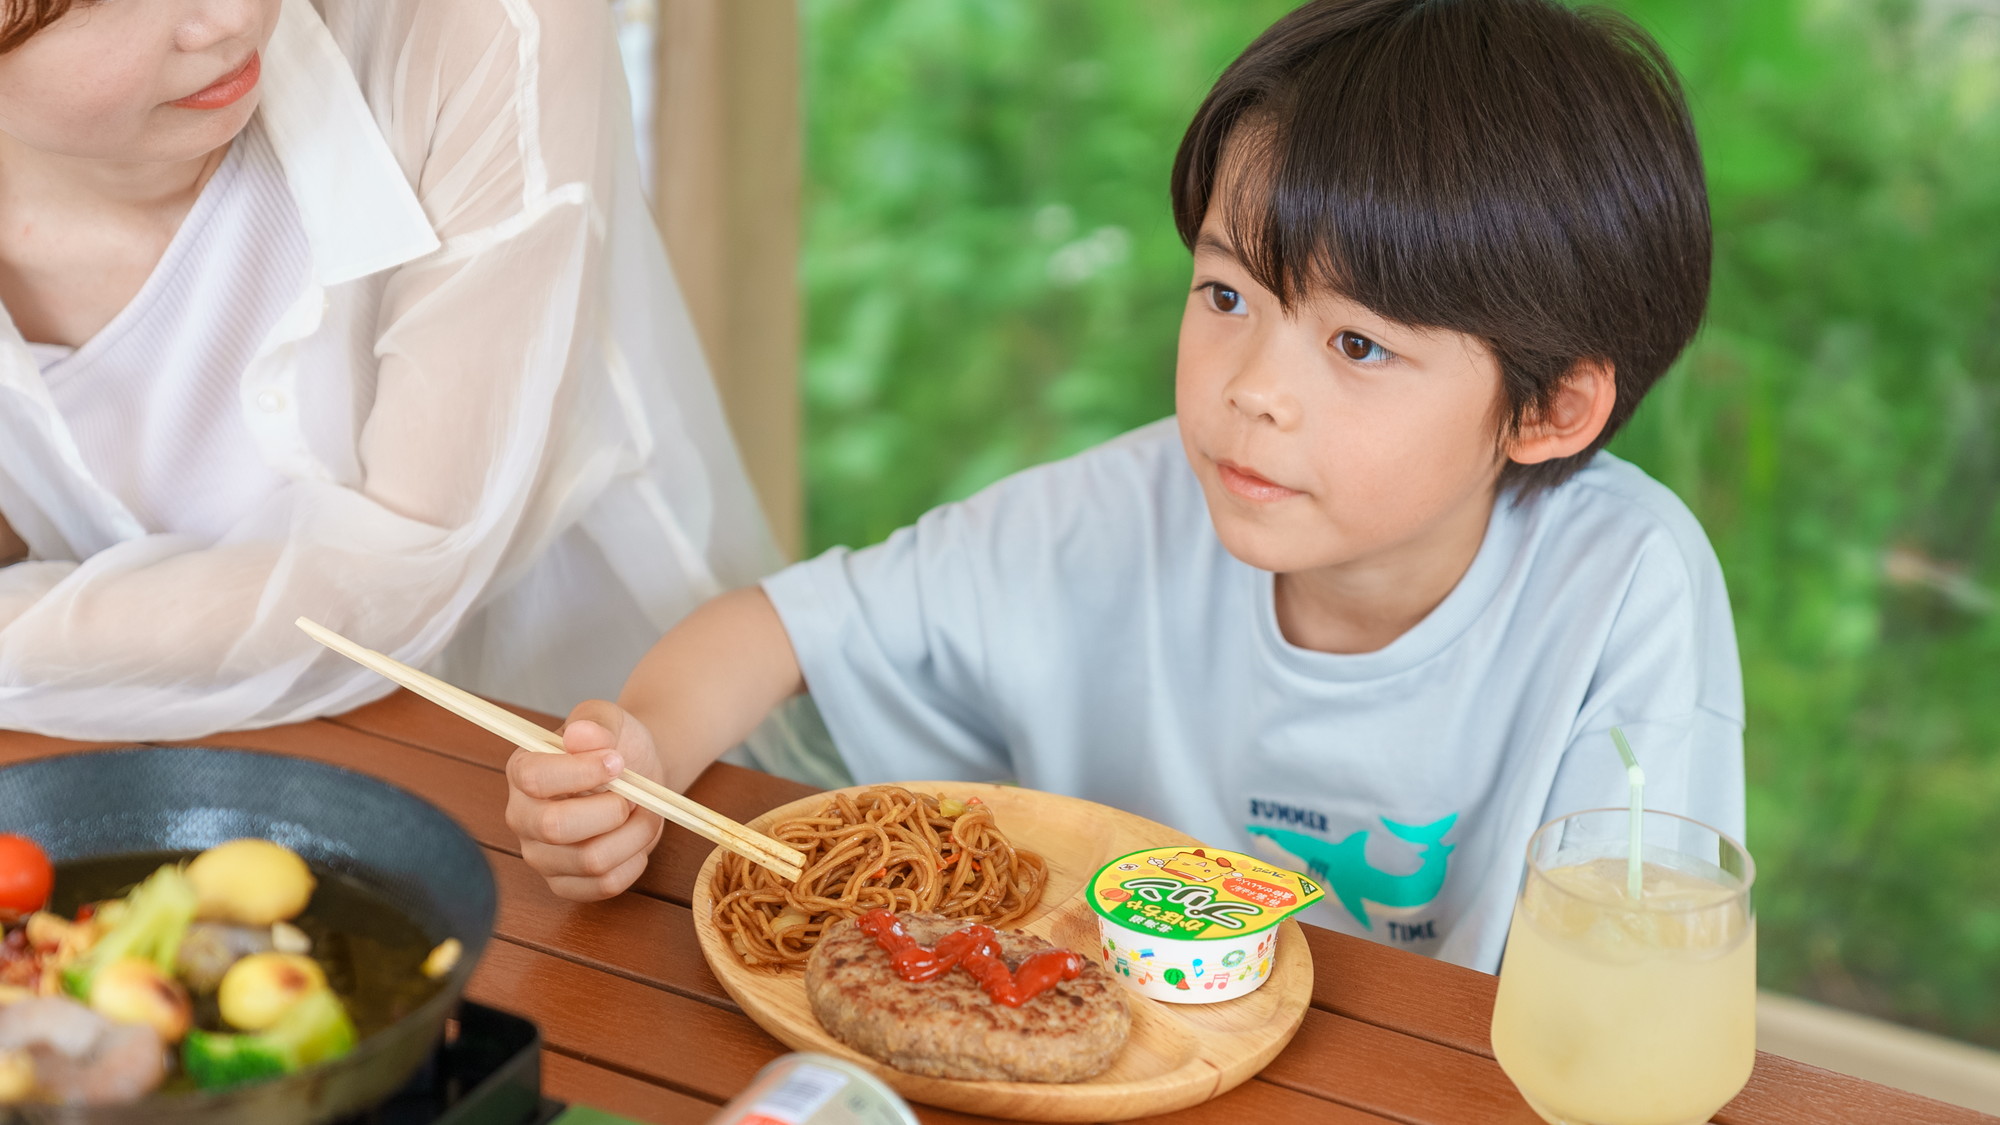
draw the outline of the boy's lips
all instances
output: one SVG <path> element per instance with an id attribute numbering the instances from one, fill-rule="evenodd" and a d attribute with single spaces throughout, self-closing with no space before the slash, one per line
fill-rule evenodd
<path id="1" fill-rule="evenodd" d="M 1299 496 L 1303 493 L 1271 481 L 1250 470 L 1223 460 L 1215 461 L 1221 482 L 1228 491 L 1242 498 L 1261 503 L 1268 503 Z"/>
<path id="2" fill-rule="evenodd" d="M 240 100 L 256 87 L 261 75 L 260 53 L 253 52 L 243 65 L 204 89 L 196 93 L 169 103 L 178 107 L 202 110 L 212 110 L 224 108 Z"/>

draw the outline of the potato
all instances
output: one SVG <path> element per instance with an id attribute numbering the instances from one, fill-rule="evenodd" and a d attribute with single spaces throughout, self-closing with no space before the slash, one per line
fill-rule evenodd
<path id="1" fill-rule="evenodd" d="M 163 975 L 150 960 L 138 957 L 123 957 L 98 970 L 91 979 L 89 994 L 91 1008 L 113 1022 L 149 1026 L 167 1043 L 175 1043 L 185 1036 L 192 1023 L 191 1001 L 180 985 Z"/>
<path id="2" fill-rule="evenodd" d="M 26 1050 L 0 1052 L 0 1105 L 14 1104 L 26 1101 L 36 1093 L 36 1073 L 33 1060 Z"/>
<path id="3" fill-rule="evenodd" d="M 185 871 L 199 897 L 199 919 L 265 927 L 296 917 L 308 904 L 316 882 L 301 857 L 277 844 L 261 839 L 238 839 L 213 847 L 197 856 Z"/>
<path id="4" fill-rule="evenodd" d="M 313 992 L 328 989 L 328 983 L 321 967 L 308 956 L 270 952 L 254 954 L 237 961 L 223 977 L 217 993 L 220 1015 L 229 1025 L 243 1031 L 261 1031 L 270 1028 L 297 1002 Z"/>

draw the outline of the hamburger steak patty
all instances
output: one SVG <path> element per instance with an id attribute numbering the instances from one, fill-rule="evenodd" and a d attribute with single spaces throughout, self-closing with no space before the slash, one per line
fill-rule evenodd
<path id="1" fill-rule="evenodd" d="M 1016 1009 L 992 1001 L 967 971 L 957 967 L 930 982 L 902 981 L 878 943 L 850 918 L 829 929 L 810 956 L 804 981 L 812 1011 L 831 1034 L 849 1046 L 907 1073 L 941 1078 L 1051 1082 L 1079 1081 L 1108 1068 L 1126 1043 L 1131 1019 L 1118 980 L 1093 959 L 1085 957 L 1080 977 L 1060 983 Z M 967 922 L 932 913 L 899 914 L 908 934 L 926 947 Z M 1010 969 L 1052 943 L 1025 932 L 1000 930 L 1001 956 Z"/>

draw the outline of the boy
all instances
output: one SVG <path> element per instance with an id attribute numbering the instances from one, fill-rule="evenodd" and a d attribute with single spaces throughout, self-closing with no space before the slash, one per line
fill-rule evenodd
<path id="1" fill-rule="evenodd" d="M 511 767 L 510 822 L 556 893 L 583 900 L 618 893 L 640 873 L 660 825 L 597 787 L 626 764 L 681 788 L 776 705 L 809 685 L 845 760 L 859 780 L 1006 778 L 1127 808 L 1222 847 L 1260 852 L 1319 874 L 1331 891 L 1307 920 L 1485 970 L 1497 967 L 1529 834 L 1552 816 L 1625 801 L 1624 777 L 1607 729 L 1623 726 L 1649 770 L 1648 803 L 1741 834 L 1743 702 L 1720 568 L 1697 524 L 1670 492 L 1600 450 L 1695 332 L 1707 297 L 1710 239 L 1699 153 L 1676 78 L 1650 39 L 1615 16 L 1575 13 L 1549 0 L 1315 0 L 1278 22 L 1224 73 L 1187 132 L 1172 176 L 1175 213 L 1195 266 L 1179 344 L 1176 416 L 1064 462 L 1025 471 L 862 552 L 833 551 L 709 603 L 664 638 L 635 671 L 618 706 L 587 702 L 571 714 L 566 758 L 518 755 Z"/>

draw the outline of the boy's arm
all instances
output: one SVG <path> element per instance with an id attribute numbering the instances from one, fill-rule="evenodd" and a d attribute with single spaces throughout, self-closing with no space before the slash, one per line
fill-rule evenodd
<path id="1" fill-rule="evenodd" d="M 640 875 L 663 830 L 663 821 L 602 788 L 627 767 L 681 790 L 722 754 L 749 734 L 772 708 L 805 688 L 799 666 L 781 620 L 760 587 L 748 587 L 717 597 L 694 611 L 656 644 L 630 676 L 618 704 L 589 700 L 573 710 L 563 732 L 567 756 L 517 752 L 509 762 L 508 826 L 521 837 L 523 858 L 563 897 L 589 902 L 621 893 Z"/>
<path id="2" fill-rule="evenodd" d="M 682 790 L 723 753 L 742 742 L 775 707 L 805 689 L 799 662 L 779 616 L 762 587 L 750 586 L 719 596 L 698 608 L 657 643 L 640 662 L 622 690 L 618 704 L 651 732 L 665 771 L 658 779 L 676 790 Z"/>

